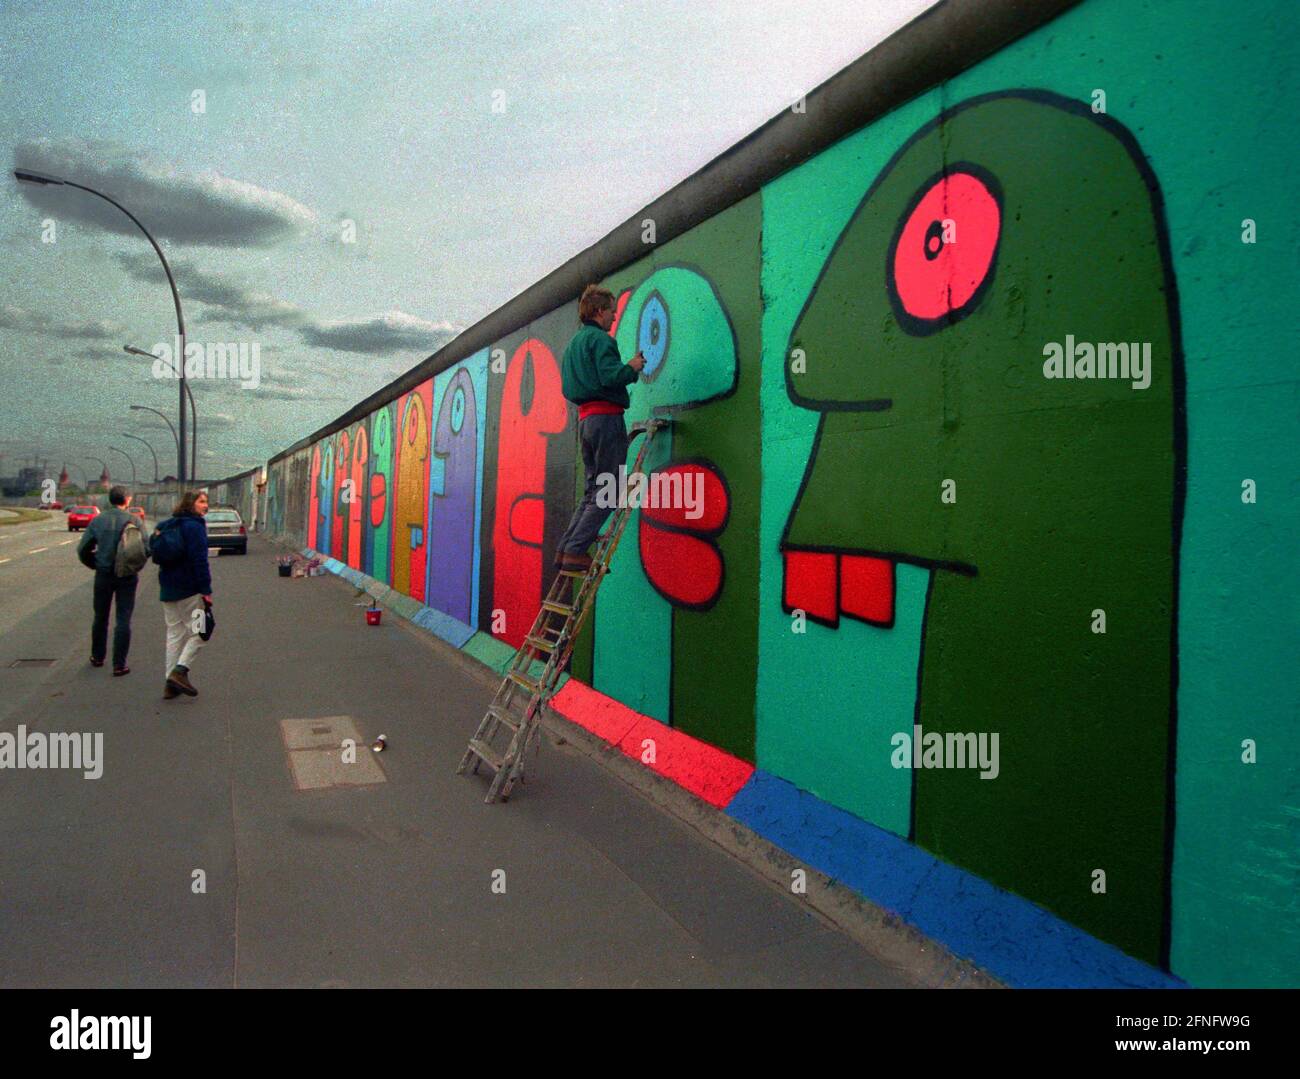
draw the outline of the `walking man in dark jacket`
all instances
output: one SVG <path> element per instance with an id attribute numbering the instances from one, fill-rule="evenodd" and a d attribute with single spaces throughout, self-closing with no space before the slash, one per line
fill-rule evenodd
<path id="1" fill-rule="evenodd" d="M 619 468 L 626 463 L 628 441 L 623 415 L 630 402 L 627 386 L 636 381 L 646 362 L 639 352 L 624 365 L 616 341 L 608 334 L 615 317 L 615 302 L 612 292 L 596 285 L 588 285 L 579 300 L 579 314 L 583 325 L 566 348 L 562 361 L 562 392 L 566 398 L 579 406 L 579 435 L 586 480 L 584 494 L 558 544 L 557 567 L 586 571 L 592 563 L 587 551 L 613 507 L 598 505 L 599 476 L 609 475 L 617 482 Z"/>
<path id="2" fill-rule="evenodd" d="M 155 544 L 159 551 L 171 546 L 170 537 L 162 538 L 165 533 L 177 533 L 177 558 L 161 564 L 159 572 L 160 594 L 167 629 L 164 698 L 170 699 L 182 694 L 196 697 L 198 692 L 188 677 L 192 660 L 205 642 L 200 635 L 204 630 L 207 609 L 212 603 L 212 586 L 207 553 L 208 543 L 205 518 L 208 508 L 208 495 L 202 491 L 188 491 L 176 506 L 171 517 L 159 524 Z"/>
<path id="3" fill-rule="evenodd" d="M 93 667 L 103 667 L 106 658 L 108 621 L 111 607 L 116 606 L 116 619 L 113 642 L 113 675 L 118 676 L 129 674 L 127 659 L 131 637 L 131 623 L 139 574 L 119 578 L 114 570 L 117 548 L 124 528 L 128 523 L 136 524 L 135 519 L 126 512 L 133 495 L 119 484 L 110 489 L 108 511 L 93 518 L 86 528 L 76 551 L 82 562 L 95 569 L 91 653 L 90 662 Z"/>

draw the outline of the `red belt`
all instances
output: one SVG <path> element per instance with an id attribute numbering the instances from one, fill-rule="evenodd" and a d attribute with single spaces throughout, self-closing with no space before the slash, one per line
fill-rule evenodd
<path id="1" fill-rule="evenodd" d="M 597 400 L 587 402 L 579 405 L 578 413 L 580 421 L 594 415 L 620 415 L 625 411 L 623 407 L 607 401 Z"/>

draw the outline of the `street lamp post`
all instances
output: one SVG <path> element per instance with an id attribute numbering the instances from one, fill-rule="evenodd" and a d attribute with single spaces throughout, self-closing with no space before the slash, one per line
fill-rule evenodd
<path id="1" fill-rule="evenodd" d="M 180 349 L 179 375 L 181 384 L 179 395 L 179 434 L 177 438 L 178 479 L 183 485 L 186 479 L 185 437 L 186 429 L 185 402 L 186 397 L 185 362 L 185 341 L 186 335 L 180 298 L 170 267 L 160 246 L 140 221 L 128 210 L 114 199 L 100 191 L 75 182 L 22 169 L 15 169 L 13 174 L 19 182 L 48 186 L 69 186 L 96 196 L 112 205 L 128 217 L 146 237 L 161 261 L 172 294 L 177 320 Z"/>
<path id="2" fill-rule="evenodd" d="M 162 418 L 167 425 L 177 443 L 179 452 L 180 441 L 175 428 L 165 414 L 148 406 L 144 406 L 136 404 L 131 404 L 128 409 L 135 411 L 144 411 L 152 413 Z"/>
<path id="3" fill-rule="evenodd" d="M 197 472 L 197 419 L 196 408 L 193 394 L 188 382 L 182 379 L 182 385 L 189 400 L 191 425 L 190 466 L 192 471 Z M 167 363 L 173 372 L 180 376 L 181 374 L 176 365 L 170 363 L 162 357 L 127 344 L 123 350 L 130 354 Z"/>
<path id="4" fill-rule="evenodd" d="M 159 474 L 157 456 L 150 443 L 143 439 L 130 433 L 122 432 L 120 436 L 140 442 L 145 445 L 150 452 L 153 459 L 154 467 L 154 481 L 155 485 L 159 479 Z"/>
<path id="5" fill-rule="evenodd" d="M 134 489 L 137 485 L 137 474 L 133 459 L 124 451 L 116 447 L 109 446 L 109 449 L 120 454 L 127 459 L 131 467 L 132 477 L 132 486 Z"/>

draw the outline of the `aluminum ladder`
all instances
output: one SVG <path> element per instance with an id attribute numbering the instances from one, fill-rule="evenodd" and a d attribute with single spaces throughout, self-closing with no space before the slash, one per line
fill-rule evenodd
<path id="1" fill-rule="evenodd" d="M 567 665 L 575 643 L 622 536 L 633 507 L 623 498 L 610 523 L 598 537 L 591 565 L 586 571 L 560 569 L 527 635 L 515 655 L 458 766 L 456 774 L 476 774 L 483 764 L 495 772 L 484 802 L 507 801 L 514 785 L 524 779 L 524 760 L 531 743 L 538 737 L 542 712 L 555 689 L 555 683 Z M 632 424 L 630 439 L 646 434 L 627 480 L 643 472 L 646 456 L 656 433 L 669 425 L 670 420 L 656 418 Z M 537 662 L 545 664 L 539 673 L 532 673 Z"/>

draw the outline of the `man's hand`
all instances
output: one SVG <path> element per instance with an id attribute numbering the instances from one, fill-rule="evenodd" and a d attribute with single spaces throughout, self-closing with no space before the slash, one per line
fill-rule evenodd
<path id="1" fill-rule="evenodd" d="M 627 365 L 635 370 L 639 375 L 643 370 L 646 362 L 642 353 L 638 351 L 632 358 L 627 361 Z"/>

